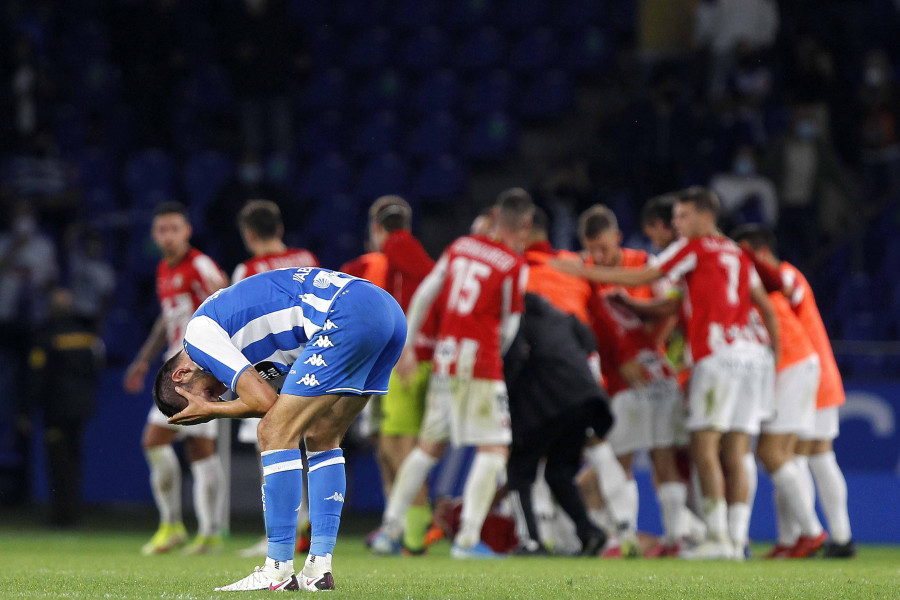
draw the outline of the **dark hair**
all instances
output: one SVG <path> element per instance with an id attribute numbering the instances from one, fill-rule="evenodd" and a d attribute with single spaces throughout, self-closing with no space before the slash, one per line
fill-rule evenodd
<path id="1" fill-rule="evenodd" d="M 720 201 L 715 193 L 707 188 L 700 186 L 693 186 L 678 192 L 678 197 L 676 202 L 683 203 L 692 203 L 698 212 L 710 212 L 716 220 L 718 219 L 721 209 Z"/>
<path id="2" fill-rule="evenodd" d="M 525 190 L 521 188 L 510 188 L 501 192 L 498 196 L 497 202 L 498 212 L 497 221 L 499 226 L 511 230 L 517 229 L 527 224 L 526 220 L 533 217 L 535 208 L 531 195 Z"/>
<path id="3" fill-rule="evenodd" d="M 161 203 L 154 208 L 153 215 L 154 218 L 159 216 L 171 214 L 179 214 L 183 216 L 186 221 L 190 221 L 188 208 L 182 203 L 174 201 L 167 201 Z"/>
<path id="4" fill-rule="evenodd" d="M 613 211 L 606 206 L 601 204 L 597 204 L 587 209 L 580 215 L 578 223 L 578 234 L 580 239 L 592 239 L 608 231 L 618 231 L 618 226 L 617 219 Z"/>
<path id="5" fill-rule="evenodd" d="M 749 223 L 740 226 L 731 231 L 730 237 L 737 242 L 745 242 L 755 251 L 765 248 L 769 250 L 774 254 L 777 249 L 777 242 L 774 234 L 771 229 L 763 225 L 754 223 Z"/>
<path id="6" fill-rule="evenodd" d="M 647 201 L 643 207 L 641 213 L 641 225 L 648 225 L 658 221 L 662 221 L 666 227 L 672 228 L 673 206 L 678 197 L 674 194 L 664 194 L 652 198 Z"/>
<path id="7" fill-rule="evenodd" d="M 543 209 L 538 206 L 535 206 L 532 222 L 532 230 L 547 233 L 549 230 L 549 221 L 547 213 Z"/>
<path id="8" fill-rule="evenodd" d="M 171 379 L 183 351 L 177 353 L 166 361 L 164 363 L 159 370 L 154 381 L 153 394 L 154 403 L 161 412 L 168 417 L 173 416 L 184 409 L 188 404 L 188 400 L 175 391 L 175 382 Z"/>
<path id="9" fill-rule="evenodd" d="M 370 208 L 369 215 L 372 222 L 376 223 L 382 227 L 388 232 L 404 229 L 407 230 L 411 228 L 412 212 L 410 205 L 402 197 L 395 195 L 388 195 L 377 198 Z"/>
<path id="10" fill-rule="evenodd" d="M 283 223 L 280 210 L 277 204 L 268 200 L 250 200 L 241 210 L 238 216 L 238 226 L 247 229 L 263 240 L 268 240 L 278 237 L 283 231 Z"/>

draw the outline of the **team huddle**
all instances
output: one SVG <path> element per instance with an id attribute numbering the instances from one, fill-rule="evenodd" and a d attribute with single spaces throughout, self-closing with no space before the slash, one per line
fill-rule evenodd
<path id="1" fill-rule="evenodd" d="M 180 470 L 171 443 L 183 435 L 195 480 L 194 498 L 200 529 L 186 553 L 220 551 L 225 478 L 215 452 L 216 418 L 241 418 L 243 439 L 256 441 L 261 454 L 266 539 L 259 546 L 267 561 L 248 576 L 218 590 L 334 590 L 331 566 L 346 490 L 341 438 L 364 410 L 375 442 L 387 502 L 381 527 L 368 539 L 374 554 L 423 553 L 433 535 L 426 479 L 449 445 L 475 447 L 456 522 L 450 530 L 453 558 L 496 558 L 513 549 L 518 554 L 569 553 L 741 560 L 746 557 L 758 458 L 774 482 L 779 539 L 770 557 L 853 556 L 845 484 L 832 451 L 844 389 L 810 287 L 799 270 L 777 258 L 775 238 L 764 227 L 746 226 L 726 236 L 717 230 L 718 198 L 705 188 L 693 188 L 649 200 L 641 215 L 644 232 L 661 252 L 656 256 L 623 247 L 615 215 L 601 204 L 586 210 L 579 220 L 580 253 L 554 249 L 548 242 L 546 218 L 523 189 L 508 189 L 434 263 L 411 233 L 412 209 L 396 195 L 378 199 L 369 211 L 369 253 L 335 271 L 321 268 L 311 252 L 285 247 L 279 207 L 268 201 L 250 201 L 237 218 L 243 239 L 254 257 L 236 268 L 231 287 L 213 261 L 189 245 L 191 230 L 184 207 L 169 203 L 156 209 L 152 233 L 163 254 L 156 281 L 163 314 L 126 375 L 126 389 L 139 392 L 150 362 L 167 341 L 169 350 L 154 383 L 154 400 L 143 439 L 161 526 L 142 551 L 148 554 L 172 551 L 187 541 L 180 513 Z M 633 473 L 634 454 L 649 451 L 664 537 L 649 544 L 637 531 L 638 490 Z M 489 535 L 495 505 L 513 515 L 515 549 Z M 308 512 L 308 544 L 298 545 L 298 506 Z M 814 477 L 828 522 L 830 541 L 816 515 Z M 548 505 L 558 509 L 556 527 L 535 515 Z M 296 549 L 310 551 L 300 574 L 293 573 Z M 233 400 L 218 401 L 230 389 Z"/>

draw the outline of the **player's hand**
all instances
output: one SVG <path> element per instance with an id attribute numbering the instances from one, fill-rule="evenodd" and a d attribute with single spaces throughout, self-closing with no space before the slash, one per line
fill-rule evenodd
<path id="1" fill-rule="evenodd" d="M 209 410 L 210 401 L 206 397 L 195 394 L 180 386 L 175 387 L 176 392 L 188 401 L 188 405 L 181 411 L 168 419 L 168 424 L 179 425 L 192 425 L 204 423 L 211 421 L 213 417 Z"/>
<path id="2" fill-rule="evenodd" d="M 643 366 L 637 359 L 633 359 L 621 365 L 619 369 L 620 373 L 626 380 L 631 388 L 641 388 L 646 386 L 650 382 Z"/>
<path id="3" fill-rule="evenodd" d="M 145 378 L 150 365 L 145 361 L 139 360 L 132 363 L 127 369 L 123 379 L 123 387 L 128 393 L 137 394 L 143 391 Z"/>
<path id="4" fill-rule="evenodd" d="M 395 367 L 397 375 L 404 384 L 411 380 L 417 371 L 418 363 L 415 351 L 412 347 L 404 347 L 403 351 Z"/>
<path id="5" fill-rule="evenodd" d="M 579 277 L 585 276 L 586 269 L 582 263 L 578 261 L 570 259 L 563 259 L 555 258 L 549 260 L 546 264 L 564 273 Z"/>

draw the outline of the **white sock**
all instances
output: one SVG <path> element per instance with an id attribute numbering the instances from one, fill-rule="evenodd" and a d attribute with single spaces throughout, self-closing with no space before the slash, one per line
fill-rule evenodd
<path id="1" fill-rule="evenodd" d="M 801 480 L 801 475 L 797 464 L 793 461 L 786 461 L 775 473 L 771 474 L 771 480 L 778 494 L 782 495 L 788 509 L 793 515 L 799 525 L 801 536 L 818 536 L 823 530 L 809 500 L 808 493 Z"/>
<path id="2" fill-rule="evenodd" d="M 267 556 L 265 562 L 264 569 L 271 578 L 282 581 L 294 574 L 293 565 L 293 560 L 285 561 L 277 561 Z"/>
<path id="3" fill-rule="evenodd" d="M 225 492 L 225 476 L 219 456 L 215 454 L 204 459 L 191 463 L 191 469 L 193 476 L 193 500 L 198 522 L 198 535 L 211 536 L 219 534 L 224 520 Z"/>
<path id="4" fill-rule="evenodd" d="M 456 545 L 466 548 L 470 548 L 476 545 L 480 539 L 481 530 L 496 492 L 499 474 L 506 468 L 506 458 L 498 453 L 478 451 L 475 456 L 464 487 L 460 529 L 454 541 Z"/>
<path id="5" fill-rule="evenodd" d="M 727 506 L 724 498 L 704 498 L 703 502 L 704 506 L 704 517 L 707 527 L 707 538 L 713 541 L 722 542 L 728 540 L 728 525 Z"/>
<path id="6" fill-rule="evenodd" d="M 597 474 L 599 487 L 608 511 L 617 525 L 628 524 L 632 512 L 630 492 L 627 488 L 628 484 L 627 475 L 619 462 L 616 458 L 608 442 L 603 442 L 586 449 L 585 453 L 587 459 Z"/>
<path id="7" fill-rule="evenodd" d="M 667 482 L 659 485 L 657 489 L 657 495 L 660 506 L 665 539 L 665 543 L 671 545 L 682 539 L 686 533 L 685 510 L 686 512 L 687 488 L 685 484 L 680 482 Z"/>
<path id="8" fill-rule="evenodd" d="M 727 516 L 729 536 L 734 545 L 742 549 L 748 542 L 749 534 L 750 508 L 747 503 L 734 503 L 728 505 Z"/>
<path id="9" fill-rule="evenodd" d="M 332 561 L 333 555 L 329 553 L 325 556 L 316 556 L 311 554 L 307 556 L 302 572 L 307 577 L 319 577 L 332 570 Z"/>
<path id="10" fill-rule="evenodd" d="M 170 445 L 152 447 L 145 450 L 145 454 L 150 470 L 150 481 L 154 499 L 160 514 L 160 523 L 174 523 L 182 521 L 181 485 L 181 470 L 179 462 L 174 450 Z"/>
<path id="11" fill-rule="evenodd" d="M 416 446 L 405 459 L 397 473 L 389 499 L 384 512 L 382 527 L 384 532 L 393 539 L 399 540 L 403 532 L 405 515 L 422 486 L 426 480 L 431 469 L 437 464 L 438 460 Z"/>
<path id="12" fill-rule="evenodd" d="M 604 507 L 600 509 L 588 509 L 588 516 L 592 523 L 598 527 L 608 532 L 608 535 L 613 535 L 615 531 L 615 526 L 609 513 Z"/>
<path id="13" fill-rule="evenodd" d="M 745 454 L 743 458 L 748 487 L 747 505 L 749 506 L 751 514 L 753 509 L 758 483 L 758 472 L 756 458 L 755 454 L 752 451 Z"/>
<path id="14" fill-rule="evenodd" d="M 639 507 L 639 490 L 636 480 L 629 480 L 625 486 L 625 497 L 627 502 L 628 512 L 628 516 L 627 520 L 629 533 L 637 531 L 637 526 Z"/>
<path id="15" fill-rule="evenodd" d="M 822 507 L 827 519 L 832 540 L 837 544 L 844 544 L 850 541 L 852 537 L 847 504 L 847 487 L 846 482 L 833 451 L 817 454 L 809 457 L 809 466 L 819 491 L 819 496 Z"/>
<path id="16" fill-rule="evenodd" d="M 795 544 L 800 534 L 799 524 L 793 515 L 782 493 L 773 489 L 776 508 L 778 539 L 778 544 L 785 547 L 790 547 Z"/>
<path id="17" fill-rule="evenodd" d="M 686 506 L 683 514 L 686 518 L 687 534 L 694 542 L 699 543 L 706 539 L 707 539 L 708 529 L 705 520 L 700 518 L 695 512 Z"/>

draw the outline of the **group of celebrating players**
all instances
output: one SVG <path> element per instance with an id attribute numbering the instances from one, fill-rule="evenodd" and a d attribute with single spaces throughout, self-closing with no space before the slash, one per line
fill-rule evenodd
<path id="1" fill-rule="evenodd" d="M 707 188 L 691 188 L 649 200 L 641 213 L 642 228 L 660 254 L 623 248 L 615 214 L 602 204 L 590 208 L 579 217 L 580 252 L 553 249 L 548 241 L 546 218 L 523 189 L 509 190 L 434 262 L 411 232 L 412 208 L 399 196 L 380 197 L 369 210 L 369 253 L 341 267 L 341 272 L 370 281 L 390 293 L 406 315 L 407 337 L 386 389 L 333 388 L 379 399 L 368 407 L 387 501 L 382 525 L 368 541 L 376 554 L 422 553 L 433 534 L 426 478 L 450 444 L 477 448 L 465 484 L 450 555 L 457 558 L 495 558 L 511 548 L 489 535 L 489 514 L 507 489 L 505 505 L 515 517 L 517 553 L 538 555 L 552 548 L 603 556 L 678 556 L 690 559 L 742 559 L 747 556 L 749 523 L 757 480 L 757 457 L 774 482 L 779 540 L 769 557 L 852 556 L 855 552 L 847 514 L 846 485 L 831 449 L 845 393 L 810 286 L 799 270 L 777 258 L 775 237 L 762 226 L 746 225 L 726 236 L 716 228 L 720 202 Z M 183 435 L 194 478 L 194 501 L 200 531 L 185 553 L 220 551 L 225 479 L 215 451 L 215 421 L 179 427 L 153 407 L 143 439 L 161 526 L 142 551 L 149 554 L 171 551 L 187 542 L 181 516 L 180 469 L 171 442 Z M 191 229 L 184 206 L 168 202 L 156 210 L 151 232 L 163 255 L 156 277 L 162 315 L 126 375 L 125 389 L 139 392 L 150 363 L 168 341 L 168 359 L 184 349 L 197 361 L 184 331 L 198 307 L 227 283 L 216 263 L 190 246 Z M 294 269 L 298 283 L 319 263 L 309 251 L 285 247 L 279 208 L 272 202 L 252 199 L 241 212 L 237 222 L 252 258 L 236 268 L 232 283 L 274 269 Z M 638 493 L 632 466 L 634 454 L 649 450 L 664 529 L 663 539 L 650 544 L 637 533 Z M 537 361 L 544 331 L 530 323 L 550 323 L 561 349 L 581 329 L 591 341 Z M 289 585 L 271 564 L 273 540 L 267 512 L 267 541 L 249 552 L 268 553 L 269 575 L 232 589 L 260 589 L 263 582 Z M 563 508 L 555 528 L 534 518 L 538 495 Z M 252 365 L 271 384 L 293 367 L 274 360 Z M 530 430 L 516 422 L 536 395 L 543 415 Z M 305 589 L 332 589 L 330 542 L 326 578 L 320 568 Z M 542 496 L 533 472 L 542 459 L 551 494 Z M 339 275 L 316 276 L 316 287 L 345 286 Z M 253 442 L 258 420 L 243 422 L 241 439 Z M 816 486 L 830 531 L 826 534 L 815 512 Z M 316 540 L 318 504 L 304 499 Z M 302 356 L 309 368 L 325 365 L 324 352 Z M 513 354 L 524 358 L 527 370 L 509 374 Z M 308 371 L 297 385 L 318 386 L 315 373 Z M 267 479 L 274 468 L 266 453 L 262 454 Z M 564 422 L 559 412 L 580 415 Z M 550 383 L 528 387 L 542 377 Z"/>

